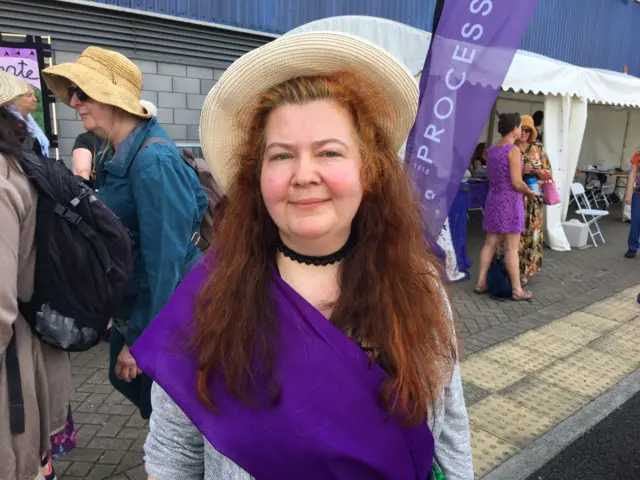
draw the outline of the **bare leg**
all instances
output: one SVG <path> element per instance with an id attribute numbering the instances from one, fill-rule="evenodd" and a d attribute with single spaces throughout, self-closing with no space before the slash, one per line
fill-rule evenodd
<path id="1" fill-rule="evenodd" d="M 519 256 L 520 234 L 507 234 L 505 244 L 505 263 L 508 274 L 511 281 L 514 296 L 522 297 L 523 292 L 520 279 Z M 525 292 L 525 296 L 529 296 L 529 292 Z"/>
<path id="2" fill-rule="evenodd" d="M 477 286 L 481 287 L 487 285 L 487 274 L 495 254 L 497 248 L 502 238 L 502 234 L 492 233 L 487 233 L 485 242 L 480 253 L 480 265 Z"/>

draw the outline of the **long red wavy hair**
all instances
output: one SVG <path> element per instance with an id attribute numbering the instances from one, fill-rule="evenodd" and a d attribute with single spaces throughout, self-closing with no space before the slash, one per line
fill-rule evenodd
<path id="1" fill-rule="evenodd" d="M 357 240 L 354 249 L 341 264 L 339 274 L 340 293 L 329 321 L 345 332 L 354 332 L 379 351 L 379 362 L 389 375 L 380 392 L 380 400 L 390 413 L 401 414 L 407 424 L 423 422 L 432 403 L 442 391 L 456 359 L 456 341 L 451 316 L 438 275 L 438 264 L 427 250 L 422 232 L 418 200 L 400 161 L 376 122 L 380 115 L 394 115 L 392 106 L 384 111 L 370 82 L 354 73 L 343 72 L 326 76 L 302 77 L 288 81 L 263 94 L 255 103 L 246 142 L 238 147 L 234 161 L 235 169 L 224 212 L 214 237 L 215 265 L 197 299 L 193 343 L 199 362 L 197 389 L 201 402 L 216 410 L 215 392 L 210 391 L 208 380 L 213 373 L 224 375 L 230 395 L 248 403 L 254 403 L 257 384 L 268 386 L 276 403 L 280 386 L 277 377 L 278 321 L 275 317 L 268 291 L 275 260 L 278 232 L 264 205 L 260 190 L 260 174 L 264 145 L 264 129 L 269 113 L 279 106 L 330 99 L 339 103 L 352 113 L 355 127 L 361 140 L 363 199 L 352 224 Z"/>

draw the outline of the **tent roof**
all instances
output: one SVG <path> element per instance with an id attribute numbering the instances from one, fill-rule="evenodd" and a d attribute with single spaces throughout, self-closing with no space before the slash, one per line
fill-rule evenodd
<path id="1" fill-rule="evenodd" d="M 576 96 L 586 98 L 589 102 L 613 105 L 640 107 L 640 79 L 632 76 L 610 71 L 583 68 L 527 51 L 518 50 L 512 62 L 502 88 L 518 92 L 549 95 Z M 387 19 L 367 16 L 340 16 L 326 18 L 305 24 L 287 33 L 291 34 L 312 31 L 340 31 L 361 37 L 385 49 L 408 68 L 416 77 L 420 75 L 431 39 L 431 34 L 413 27 Z"/>

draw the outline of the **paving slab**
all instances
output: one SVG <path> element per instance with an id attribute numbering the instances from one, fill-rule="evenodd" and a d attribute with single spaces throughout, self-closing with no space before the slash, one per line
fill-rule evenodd
<path id="1" fill-rule="evenodd" d="M 640 382 L 628 380 L 638 377 L 640 362 L 636 340 L 640 329 L 640 306 L 630 291 L 614 296 L 619 311 L 633 312 L 636 317 L 626 320 L 628 315 L 619 315 L 614 320 L 606 307 L 612 303 L 611 297 L 587 306 L 584 311 L 571 313 L 537 329 L 522 334 L 509 341 L 466 357 L 461 366 L 463 382 L 476 388 L 483 388 L 490 393 L 468 407 L 470 423 L 473 429 L 472 442 L 476 478 L 486 478 L 494 480 L 524 478 L 558 453 L 578 436 L 618 405 L 624 399 L 640 391 Z M 496 449 L 496 438 L 505 442 L 498 456 L 492 454 Z M 599 317 L 594 312 L 607 313 L 607 317 Z M 635 291 L 640 291 L 640 285 L 636 285 Z M 567 343 L 561 348 L 560 340 Z"/>
<path id="2" fill-rule="evenodd" d="M 626 242 L 630 224 L 621 222 L 618 205 L 611 207 L 611 214 L 600 222 L 606 243 L 596 248 L 574 249 L 570 252 L 558 252 L 545 248 L 542 271 L 530 279 L 528 287 L 534 294 L 534 300 L 530 303 L 499 302 L 473 293 L 477 273 L 479 254 L 484 237 L 481 226 L 482 216 L 480 212 L 470 212 L 467 237 L 467 255 L 471 262 L 471 280 L 450 286 L 456 323 L 466 340 L 465 353 L 476 352 L 507 339 L 506 325 L 511 336 L 542 326 L 556 319 L 584 309 L 601 300 L 608 299 L 607 303 L 596 306 L 600 311 L 586 311 L 608 319 L 626 321 L 635 317 L 632 310 L 620 309 L 617 294 L 634 300 L 640 292 L 633 288 L 639 281 L 640 259 L 624 259 L 623 255 L 627 249 Z"/>

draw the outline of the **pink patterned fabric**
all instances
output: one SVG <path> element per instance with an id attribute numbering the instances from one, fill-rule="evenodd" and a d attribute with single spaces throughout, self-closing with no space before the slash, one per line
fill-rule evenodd
<path id="1" fill-rule="evenodd" d="M 61 457 L 75 448 L 77 443 L 76 435 L 77 436 L 71 412 L 71 408 L 69 405 L 67 420 L 63 429 L 51 437 L 51 457 L 55 459 Z"/>

